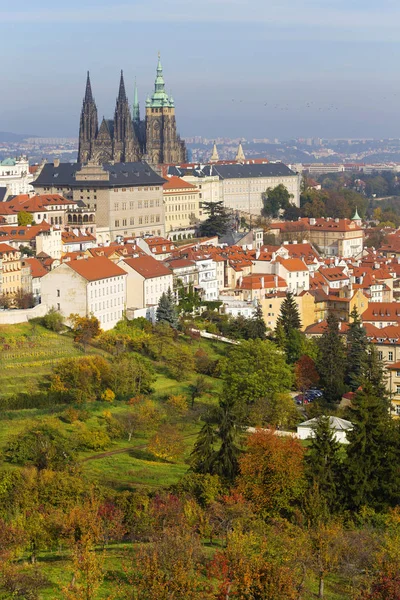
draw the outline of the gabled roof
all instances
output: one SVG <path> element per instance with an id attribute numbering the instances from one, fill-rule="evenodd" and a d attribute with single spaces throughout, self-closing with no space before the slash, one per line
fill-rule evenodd
<path id="1" fill-rule="evenodd" d="M 196 186 L 190 183 L 185 181 L 177 176 L 173 176 L 168 178 L 166 182 L 163 185 L 163 190 L 166 192 L 170 192 L 174 190 L 190 190 L 191 193 L 198 190 Z"/>
<path id="2" fill-rule="evenodd" d="M 23 259 L 23 267 L 25 264 L 30 267 L 31 273 L 32 278 L 38 278 L 42 277 L 47 274 L 48 271 L 46 270 L 40 261 L 36 258 L 32 257 L 33 258 L 29 258 Z"/>
<path id="3" fill-rule="evenodd" d="M 353 429 L 353 424 L 349 421 L 342 419 L 338 417 L 330 416 L 329 419 L 330 428 L 336 431 L 345 431 Z M 308 428 L 314 426 L 319 422 L 317 417 L 301 423 L 296 426 L 299 427 L 304 427 Z"/>
<path id="4" fill-rule="evenodd" d="M 361 317 L 363 321 L 400 321 L 400 303 L 396 302 L 369 302 L 367 309 L 363 312 Z"/>
<path id="5" fill-rule="evenodd" d="M 139 274 L 146 279 L 156 278 L 172 274 L 171 270 L 166 267 L 163 263 L 150 256 L 142 256 L 138 258 L 131 258 L 125 259 L 119 264 L 123 265 L 124 263 Z"/>
<path id="6" fill-rule="evenodd" d="M 96 257 L 90 258 L 74 260 L 64 263 L 65 264 L 88 281 L 93 281 L 106 279 L 118 276 L 125 276 L 126 272 L 120 267 L 106 257 Z"/>
<path id="7" fill-rule="evenodd" d="M 280 262 L 285 269 L 291 272 L 303 271 L 307 271 L 308 273 L 308 269 L 305 263 L 301 259 L 297 258 L 291 258 L 285 259 L 279 256 L 276 259 L 277 262 Z"/>

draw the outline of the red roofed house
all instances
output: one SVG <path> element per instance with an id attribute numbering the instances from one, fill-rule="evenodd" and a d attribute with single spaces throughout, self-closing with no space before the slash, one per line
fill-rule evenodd
<path id="1" fill-rule="evenodd" d="M 135 240 L 137 245 L 147 254 L 152 256 L 157 260 L 162 261 L 170 257 L 172 253 L 176 248 L 175 244 L 169 240 L 163 237 L 157 236 L 151 236 L 153 237 L 139 238 Z"/>
<path id="2" fill-rule="evenodd" d="M 382 328 L 391 325 L 400 326 L 400 303 L 396 302 L 370 302 L 361 316 L 364 323 L 369 323 L 378 328 Z"/>
<path id="3" fill-rule="evenodd" d="M 78 314 L 82 316 L 94 315 L 100 322 L 101 328 L 105 330 L 112 329 L 123 316 L 125 308 L 126 290 L 126 272 L 106 257 L 95 257 L 65 262 L 60 265 L 42 277 L 41 288 L 42 303 L 46 304 L 48 308 L 54 307 L 64 315 L 68 322 L 68 317 L 72 314 Z"/>
<path id="4" fill-rule="evenodd" d="M 126 301 L 127 309 L 140 309 L 157 305 L 162 294 L 173 289 L 173 275 L 171 270 L 162 263 L 151 256 L 143 256 L 138 258 L 128 258 L 121 261 L 117 264 L 128 274 L 127 281 L 127 299 Z"/>
<path id="5" fill-rule="evenodd" d="M 163 186 L 163 196 L 165 211 L 165 232 L 169 233 L 175 230 L 180 231 L 187 229 L 192 228 L 199 219 L 200 214 L 199 207 L 199 191 L 196 186 L 184 180 L 177 176 L 171 176 Z"/>

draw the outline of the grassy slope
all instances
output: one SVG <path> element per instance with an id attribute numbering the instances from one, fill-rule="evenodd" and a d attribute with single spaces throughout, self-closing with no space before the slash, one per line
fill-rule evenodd
<path id="1" fill-rule="evenodd" d="M 216 402 L 216 394 L 197 400 L 193 411 L 186 417 L 177 422 L 185 438 L 185 451 L 181 459 L 173 463 L 158 460 L 145 449 L 149 436 L 134 436 L 131 442 L 124 440 L 114 441 L 107 450 L 111 452 L 128 448 L 128 451 L 97 458 L 93 458 L 105 452 L 83 452 L 80 456 L 83 472 L 88 482 L 95 482 L 114 489 L 140 489 L 153 490 L 176 483 L 188 468 L 186 462 L 200 426 L 200 415 L 207 406 Z M 80 356 L 84 353 L 77 348 L 69 334 L 59 335 L 48 331 L 42 327 L 29 324 L 11 326 L 0 326 L 0 395 L 6 396 L 36 388 L 42 378 L 49 373 L 53 364 L 64 357 Z M 64 406 L 51 409 L 35 409 L 0 412 L 0 453 L 9 436 L 25 429 L 29 422 L 46 420 L 55 423 L 65 435 L 73 433 L 77 426 L 63 423 L 59 418 Z M 63 598 L 61 590 L 71 580 L 71 562 L 64 556 L 45 552 L 39 559 L 51 584 L 41 595 L 42 600 L 57 600 Z M 114 587 L 112 572 L 121 572 L 121 562 L 125 551 L 122 545 L 108 547 L 104 554 L 105 580 L 98 598 L 107 598 Z M 159 369 L 152 396 L 159 401 L 167 395 L 180 393 L 188 394 L 188 387 L 197 376 L 193 373 L 189 379 L 179 382 L 167 376 L 164 369 Z M 110 405 L 98 402 L 86 407 L 91 414 L 86 424 L 89 428 L 104 427 L 103 411 L 108 410 L 113 414 L 127 409 L 125 404 Z M 225 354 L 226 346 L 220 343 L 200 340 L 190 343 L 194 354 L 199 347 L 204 348 L 213 358 Z M 326 581 L 326 600 L 346 600 L 346 594 L 337 591 L 341 587 L 335 582 Z M 221 380 L 209 378 L 216 393 L 221 390 Z M 310 582 L 310 594 L 304 600 L 315 598 L 316 583 Z M 11 342 L 12 348 L 4 351 L 4 345 Z M 5 466 L 0 456 L 0 468 Z M 89 352 L 99 352 L 93 348 Z"/>

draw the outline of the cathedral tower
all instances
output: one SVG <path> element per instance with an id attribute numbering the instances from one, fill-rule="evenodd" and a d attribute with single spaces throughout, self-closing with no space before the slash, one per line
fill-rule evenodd
<path id="1" fill-rule="evenodd" d="M 166 94 L 161 62 L 159 55 L 155 85 L 155 89 L 153 95 L 146 102 L 146 153 L 149 161 L 153 164 L 158 164 L 181 163 L 186 161 L 186 150 L 184 142 L 181 140 L 176 130 L 175 107 L 173 97 Z"/>
<path id="2" fill-rule="evenodd" d="M 122 70 L 121 72 L 119 92 L 116 104 L 114 119 L 114 133 L 113 160 L 116 162 L 132 162 L 140 160 L 140 150 L 138 141 L 134 129 L 129 106 L 126 94 L 124 80 Z"/>
<path id="3" fill-rule="evenodd" d="M 93 142 L 96 138 L 98 133 L 98 121 L 97 108 L 92 93 L 89 71 L 87 74 L 86 88 L 81 113 L 79 135 L 78 162 L 86 162 L 91 158 L 93 150 Z"/>

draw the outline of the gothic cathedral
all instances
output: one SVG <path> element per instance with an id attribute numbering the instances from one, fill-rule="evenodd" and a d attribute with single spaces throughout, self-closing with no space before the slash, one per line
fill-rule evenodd
<path id="1" fill-rule="evenodd" d="M 87 76 L 86 90 L 81 113 L 79 136 L 78 163 L 95 162 L 99 164 L 112 161 L 117 162 L 134 162 L 144 159 L 153 165 L 182 163 L 187 161 L 185 143 L 180 138 L 176 130 L 175 107 L 173 98 L 166 93 L 160 57 L 158 63 L 154 94 L 146 99 L 146 112 L 145 121 L 141 121 L 136 84 L 135 87 L 133 109 L 131 116 L 122 70 L 114 117 L 114 119 L 103 119 L 99 129 L 97 109 L 92 93 L 89 72 Z"/>

